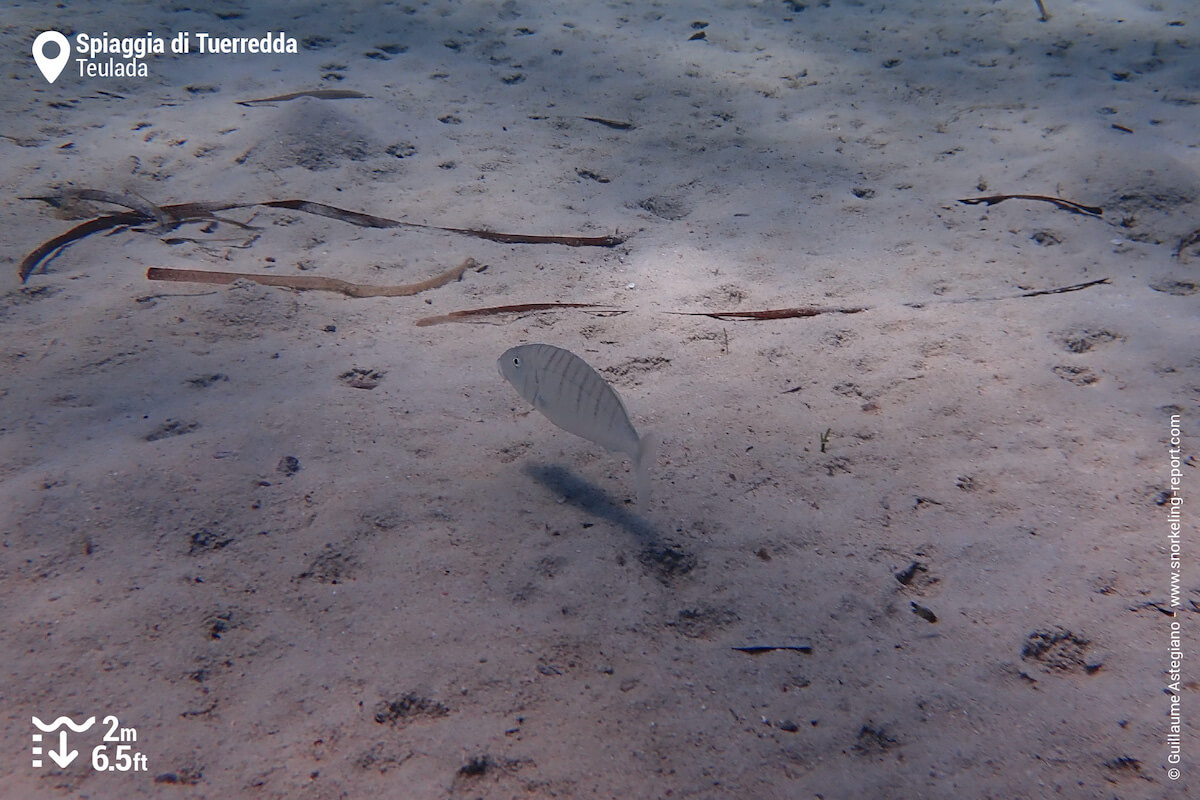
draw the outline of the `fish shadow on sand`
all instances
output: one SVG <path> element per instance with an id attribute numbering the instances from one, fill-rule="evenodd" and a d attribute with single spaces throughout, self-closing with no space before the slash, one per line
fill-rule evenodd
<path id="1" fill-rule="evenodd" d="M 592 516 L 601 518 L 625 529 L 634 536 L 643 548 L 651 548 L 660 545 L 660 539 L 652 524 L 641 515 L 625 508 L 622 503 L 613 499 L 610 495 L 568 469 L 557 465 L 540 463 L 536 464 L 526 464 L 523 468 L 524 472 L 557 495 L 564 497 L 567 502 Z"/>

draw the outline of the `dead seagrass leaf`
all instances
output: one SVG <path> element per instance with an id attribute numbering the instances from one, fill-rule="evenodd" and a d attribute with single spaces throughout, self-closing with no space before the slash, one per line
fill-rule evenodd
<path id="1" fill-rule="evenodd" d="M 289 209 L 340 220 L 360 227 L 422 229 L 451 233 L 510 244 L 555 244 L 574 247 L 615 247 L 627 239 L 619 234 L 604 236 L 569 236 L 505 233 L 478 229 L 449 227 L 407 222 L 347 210 L 321 203 L 304 200 L 279 200 L 256 202 L 223 201 L 175 204 L 159 206 L 143 201 L 138 208 L 89 220 L 44 243 L 26 256 L 19 265 L 18 274 L 23 283 L 45 259 L 77 240 L 100 231 L 152 222 L 156 223 L 160 233 L 174 228 L 187 221 L 216 219 L 213 212 L 259 206 Z M 80 198 L 86 194 L 105 201 L 130 206 L 139 198 L 109 193 L 99 190 L 81 189 L 44 196 L 24 198 L 40 200 L 56 206 L 74 197 Z"/>
<path id="2" fill-rule="evenodd" d="M 250 107 L 258 105 L 287 101 L 303 97 L 309 97 L 317 99 L 374 99 L 370 96 L 354 90 L 321 89 L 319 90 L 308 90 L 295 92 L 259 99 L 235 101 L 239 105 Z"/>
<path id="3" fill-rule="evenodd" d="M 147 279 L 152 280 L 201 283 L 221 285 L 233 283 L 238 280 L 247 280 L 264 285 L 285 287 L 300 290 L 318 290 L 338 292 L 355 298 L 409 296 L 459 280 L 467 270 L 477 267 L 478 263 L 472 258 L 468 258 L 458 266 L 423 281 L 410 284 L 386 286 L 360 284 L 323 276 L 308 276 L 278 275 L 153 267 L 147 270 Z"/>
<path id="4" fill-rule="evenodd" d="M 451 322 L 467 322 L 481 317 L 508 314 L 523 314 L 532 312 L 565 309 L 593 309 L 612 315 L 627 313 L 626 311 L 597 304 L 579 303 L 553 303 L 531 303 L 480 308 L 455 311 L 442 315 L 421 318 L 416 321 L 416 325 L 422 327 Z"/>

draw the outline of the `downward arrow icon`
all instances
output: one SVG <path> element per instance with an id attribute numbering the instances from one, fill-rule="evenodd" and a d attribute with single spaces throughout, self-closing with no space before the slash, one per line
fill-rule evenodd
<path id="1" fill-rule="evenodd" d="M 67 751 L 67 731 L 60 731 L 59 740 L 59 750 L 49 749 L 46 754 L 61 768 L 67 768 L 78 755 L 78 750 Z"/>

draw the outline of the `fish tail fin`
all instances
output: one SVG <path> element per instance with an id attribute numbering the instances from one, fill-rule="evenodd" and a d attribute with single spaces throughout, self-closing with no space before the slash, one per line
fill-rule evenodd
<path id="1" fill-rule="evenodd" d="M 633 460 L 638 502 L 639 507 L 644 511 L 649 509 L 651 490 L 650 474 L 649 469 L 655 459 L 658 442 L 658 437 L 652 432 L 646 432 L 639 440 L 637 450 Z"/>

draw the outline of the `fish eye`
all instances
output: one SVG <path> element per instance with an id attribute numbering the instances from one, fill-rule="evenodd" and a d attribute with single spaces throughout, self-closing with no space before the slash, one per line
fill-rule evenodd
<path id="1" fill-rule="evenodd" d="M 520 367 L 520 358 L 518 357 L 513 357 L 513 365 L 516 367 Z"/>

